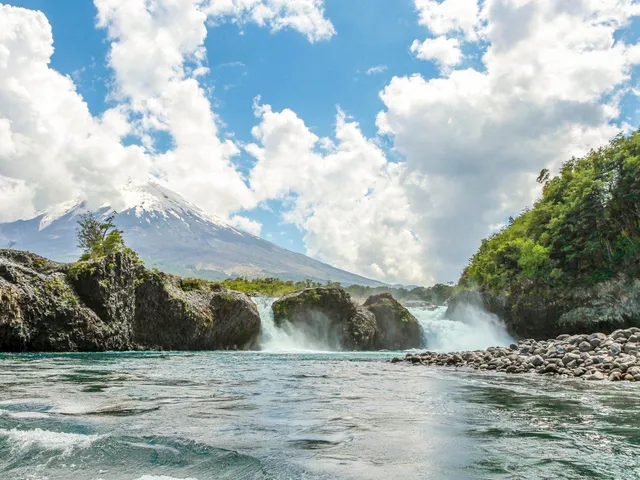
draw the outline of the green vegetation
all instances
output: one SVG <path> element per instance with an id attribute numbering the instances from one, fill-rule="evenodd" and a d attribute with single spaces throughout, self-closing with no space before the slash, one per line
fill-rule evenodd
<path id="1" fill-rule="evenodd" d="M 81 259 L 83 261 L 101 258 L 110 254 L 126 250 L 123 237 L 123 232 L 115 227 L 114 221 L 117 214 L 118 213 L 114 212 L 103 220 L 99 220 L 93 213 L 88 213 L 81 216 L 79 221 L 76 235 L 78 242 L 78 246 L 83 252 Z M 130 249 L 126 249 L 131 253 Z"/>
<path id="2" fill-rule="evenodd" d="M 619 136 L 607 146 L 591 152 L 584 158 L 570 160 L 563 165 L 558 176 L 551 178 L 547 169 L 543 170 L 537 180 L 544 185 L 542 198 L 532 208 L 525 211 L 501 231 L 484 240 L 462 275 L 460 285 L 466 287 L 478 287 L 493 294 L 519 295 L 524 292 L 541 296 L 560 295 L 578 287 L 589 287 L 618 276 L 637 278 L 640 273 L 640 155 L 640 129 L 628 137 Z"/>
<path id="3" fill-rule="evenodd" d="M 412 289 L 385 287 L 373 287 L 354 285 L 342 287 L 354 300 L 363 301 L 370 296 L 382 293 L 391 293 L 394 298 L 399 301 L 423 301 L 441 305 L 453 294 L 454 286 L 438 284 L 431 287 L 416 287 Z M 221 282 L 224 287 L 249 294 L 254 294 L 272 297 L 277 297 L 309 288 L 315 288 L 325 286 L 333 286 L 340 287 L 340 283 L 332 282 L 321 283 L 310 280 L 302 282 L 285 281 L 274 278 L 262 278 L 250 280 L 242 277 L 228 279 Z"/>
<path id="4" fill-rule="evenodd" d="M 197 278 L 181 278 L 181 287 L 183 291 L 195 291 L 204 290 L 209 282 L 205 280 Z"/>

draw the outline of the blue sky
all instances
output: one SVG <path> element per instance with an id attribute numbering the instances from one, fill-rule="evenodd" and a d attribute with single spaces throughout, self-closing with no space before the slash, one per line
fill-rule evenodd
<path id="1" fill-rule="evenodd" d="M 252 142 L 251 129 L 255 124 L 252 102 L 257 95 L 277 110 L 291 108 L 304 118 L 310 129 L 320 136 L 330 136 L 335 125 L 336 105 L 357 119 L 367 137 L 376 134 L 375 116 L 383 107 L 378 94 L 394 75 L 422 74 L 425 78 L 438 77 L 438 72 L 433 64 L 419 60 L 409 54 L 409 46 L 414 39 L 424 36 L 424 27 L 418 25 L 413 2 L 409 0 L 388 1 L 384 0 L 330 0 L 325 3 L 326 13 L 339 33 L 329 41 L 311 44 L 296 31 L 271 32 L 255 25 L 222 24 L 211 29 L 206 41 L 208 65 L 212 73 L 204 83 L 211 88 L 210 98 L 230 135 L 244 142 Z M 6 4 L 40 10 L 46 15 L 53 29 L 55 51 L 51 63 L 53 68 L 74 78 L 78 89 L 94 115 L 99 115 L 108 107 L 109 79 L 112 74 L 107 64 L 108 41 L 104 30 L 95 28 L 97 10 L 91 2 L 53 2 L 49 0 L 10 0 Z M 270 201 L 267 207 L 242 213 L 263 223 L 262 236 L 296 252 L 305 253 L 302 230 L 279 220 L 280 201 Z M 246 173 L 255 160 L 244 153 L 238 161 L 239 168 Z M 367 75 L 367 70 L 376 66 L 386 66 L 384 72 Z"/>
<path id="2" fill-rule="evenodd" d="M 25 9 L 0 11 L 11 28 L 0 42 L 21 63 L 9 64 L 1 74 L 24 86 L 20 107 L 13 106 L 16 82 L 0 83 L 0 136 L 5 116 L 11 141 L 29 139 L 29 146 L 0 155 L 0 197 L 6 206 L 0 219 L 23 217 L 70 194 L 110 196 L 121 175 L 160 175 L 167 184 L 207 211 L 260 229 L 262 237 L 357 273 L 393 282 L 412 283 L 453 280 L 482 239 L 539 195 L 535 177 L 542 167 L 557 169 L 562 162 L 639 125 L 640 8 L 636 0 L 606 0 L 562 5 L 552 0 L 306 0 L 299 2 L 252 0 L 246 8 L 216 0 L 99 0 L 89 1 L 13 0 L 0 3 Z M 102 114 L 118 111 L 130 132 L 119 138 L 103 128 Z M 206 53 L 207 74 L 194 77 L 183 67 L 200 48 Z M 47 56 L 39 56 L 49 39 L 34 11 L 40 9 L 53 32 L 54 53 L 45 73 Z M 168 49 L 185 44 L 183 63 L 163 57 L 157 38 L 168 40 Z M 195 90 L 189 106 L 174 88 L 185 88 L 194 79 L 207 97 L 202 104 Z M 198 124 L 202 105 L 215 114 L 220 128 Z M 118 63 L 110 60 L 111 48 L 138 49 Z M 135 150 L 143 132 L 155 140 L 155 149 Z M 153 12 L 157 6 L 181 6 L 167 17 Z M 149 75 L 135 70 L 136 59 L 154 69 Z M 202 145 L 185 134 L 201 127 Z M 127 22 L 141 13 L 148 14 L 148 23 Z M 164 102 L 161 113 L 151 111 L 148 102 Z M 160 81 L 159 90 L 139 91 L 152 81 Z M 58 74 L 72 78 L 73 87 L 63 86 Z M 168 122 L 158 130 L 142 121 Z M 190 35 L 204 24 L 207 35 Z M 236 146 L 230 158 L 224 140 Z M 82 114 L 82 101 L 88 105 L 90 116 Z M 74 180 L 68 185 L 60 179 L 66 174 Z M 97 27 L 100 10 L 106 23 Z M 272 12 L 265 22 L 261 8 Z M 257 96 L 262 110 L 254 111 Z"/>

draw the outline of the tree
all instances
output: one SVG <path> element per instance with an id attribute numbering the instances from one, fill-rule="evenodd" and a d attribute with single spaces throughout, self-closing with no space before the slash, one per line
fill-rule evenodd
<path id="1" fill-rule="evenodd" d="M 8 250 L 9 249 L 12 249 L 16 244 L 17 242 L 13 240 L 10 240 L 7 245 Z"/>
<path id="2" fill-rule="evenodd" d="M 110 254 L 116 252 L 124 250 L 125 246 L 121 230 L 117 229 L 114 222 L 117 212 L 114 212 L 101 221 L 94 213 L 88 213 L 81 216 L 78 222 L 77 233 L 78 246 L 83 252 L 82 259 L 99 258 Z"/>

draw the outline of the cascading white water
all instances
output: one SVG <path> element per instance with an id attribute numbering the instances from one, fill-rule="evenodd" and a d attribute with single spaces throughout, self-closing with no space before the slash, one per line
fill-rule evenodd
<path id="1" fill-rule="evenodd" d="M 423 331 L 423 347 L 433 351 L 454 351 L 484 349 L 491 346 L 506 346 L 515 341 L 507 333 L 503 324 L 496 316 L 470 305 L 458 307 L 455 319 L 445 319 L 446 306 L 433 309 L 409 306 L 408 310 L 418 319 Z M 262 329 L 260 344 L 263 351 L 284 353 L 311 352 L 326 352 L 334 350 L 327 342 L 309 337 L 305 332 L 291 327 L 286 329 L 275 326 L 271 307 L 275 299 L 262 297 L 257 297 L 253 299 L 257 305 L 261 319 Z"/>
<path id="2" fill-rule="evenodd" d="M 302 331 L 291 328 L 286 329 L 278 327 L 275 324 L 271 307 L 275 298 L 257 297 L 253 299 L 257 304 L 261 320 L 262 332 L 261 331 L 260 345 L 263 351 L 272 352 L 288 353 L 309 352 L 327 352 L 332 350 L 328 345 L 323 342 L 316 339 L 311 339 Z"/>
<path id="3" fill-rule="evenodd" d="M 485 349 L 492 346 L 507 346 L 515 341 L 506 331 L 504 325 L 498 317 L 471 305 L 465 305 L 458 308 L 455 319 L 445 319 L 446 307 L 438 307 L 432 310 L 425 308 L 409 308 L 410 312 L 419 320 L 423 330 L 423 339 L 428 350 L 444 352 Z"/>

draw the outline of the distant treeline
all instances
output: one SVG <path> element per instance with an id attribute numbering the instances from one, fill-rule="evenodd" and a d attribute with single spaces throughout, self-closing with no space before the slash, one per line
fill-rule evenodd
<path id="1" fill-rule="evenodd" d="M 273 297 L 277 297 L 307 288 L 327 286 L 339 286 L 349 293 L 354 300 L 362 301 L 372 295 L 383 293 L 390 293 L 399 301 L 422 301 L 441 305 L 452 295 L 454 287 L 442 284 L 438 284 L 430 287 L 416 287 L 411 289 L 388 287 L 372 287 L 356 285 L 344 286 L 336 282 L 321 283 L 309 280 L 299 282 L 285 281 L 275 278 L 266 278 L 250 279 L 240 277 L 228 279 L 221 282 L 226 288 L 251 294 L 256 294 Z"/>

